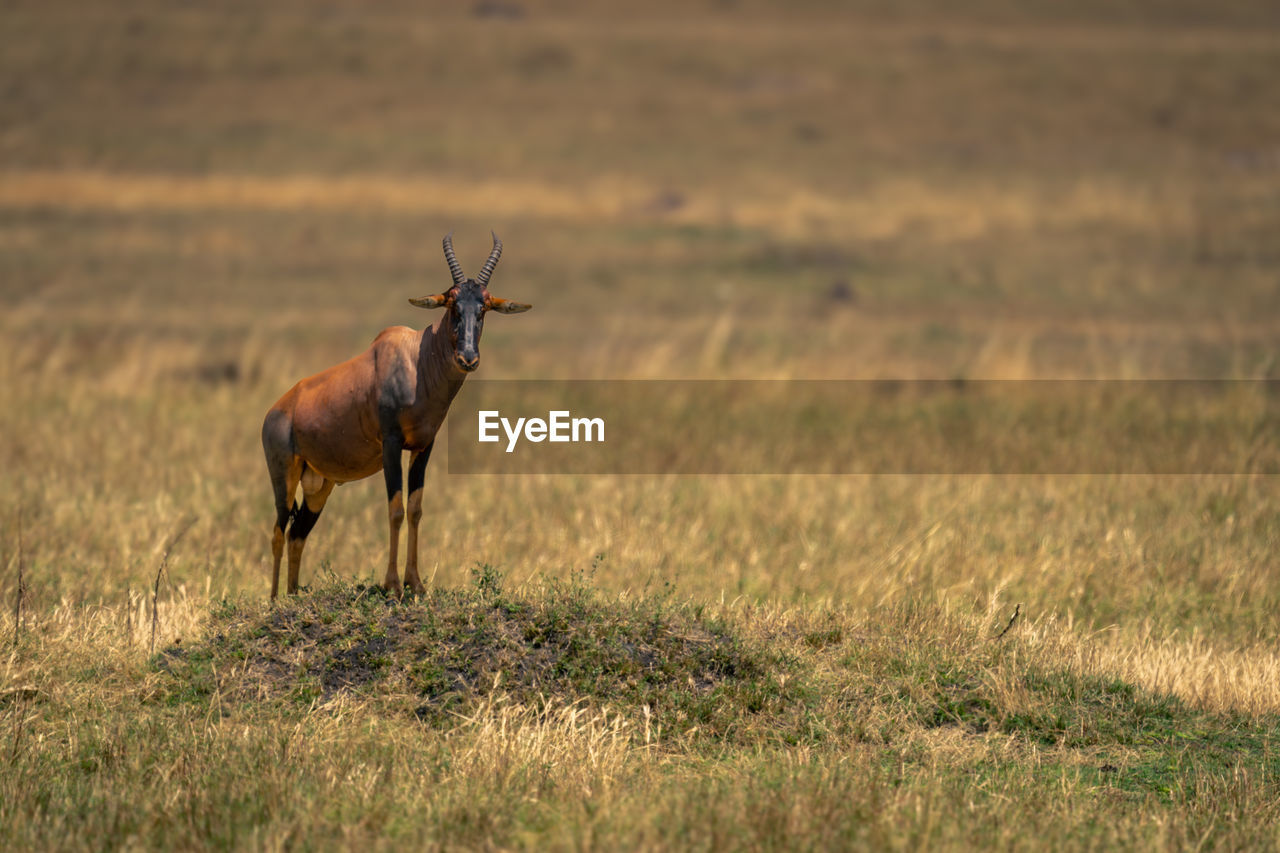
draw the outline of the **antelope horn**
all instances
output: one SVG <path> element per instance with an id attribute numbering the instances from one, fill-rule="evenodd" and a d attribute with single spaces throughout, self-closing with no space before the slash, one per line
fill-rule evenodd
<path id="1" fill-rule="evenodd" d="M 483 287 L 486 287 L 489 279 L 497 264 L 502 251 L 502 243 L 495 233 L 491 231 L 493 239 L 493 248 L 491 253 L 476 277 L 476 281 Z"/>
<path id="2" fill-rule="evenodd" d="M 461 267 L 455 255 L 452 243 L 452 230 L 443 238 L 443 246 L 444 254 L 452 275 L 454 285 L 462 285 L 465 281 L 465 276 Z"/>

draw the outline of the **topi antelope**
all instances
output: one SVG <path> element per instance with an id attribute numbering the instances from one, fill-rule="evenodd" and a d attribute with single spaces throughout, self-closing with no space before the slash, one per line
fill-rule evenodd
<path id="1" fill-rule="evenodd" d="M 397 567 L 399 531 L 406 512 L 402 483 L 402 452 L 409 451 L 407 513 L 409 524 L 404 585 L 419 594 L 424 589 L 418 573 L 418 536 L 425 471 L 436 434 L 467 375 L 479 365 L 479 345 L 485 312 L 520 313 L 532 306 L 491 296 L 486 288 L 503 249 L 495 233 L 490 255 L 474 280 L 466 278 L 455 256 L 450 233 L 443 241 L 444 253 L 454 285 L 444 293 L 408 300 L 417 307 L 448 309 L 431 328 L 418 331 L 399 325 L 383 330 L 364 353 L 297 383 L 269 409 L 263 424 L 262 439 L 274 495 L 276 518 L 272 539 L 273 565 L 271 597 L 277 597 L 282 556 L 288 540 L 288 593 L 297 593 L 302 550 L 335 484 L 362 479 L 383 470 L 389 505 L 389 559 L 383 587 L 398 594 L 402 589 Z M 300 503 L 294 499 L 299 483 L 304 497 Z"/>

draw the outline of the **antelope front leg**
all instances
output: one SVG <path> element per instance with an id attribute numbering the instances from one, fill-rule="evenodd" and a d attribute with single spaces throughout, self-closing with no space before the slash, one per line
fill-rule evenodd
<path id="1" fill-rule="evenodd" d="M 408 522 L 407 549 L 404 579 L 405 585 L 416 594 L 422 594 L 425 589 L 419 577 L 418 566 L 418 539 L 419 525 L 422 514 L 423 486 L 425 478 L 425 471 L 433 446 L 433 442 L 422 451 L 411 453 L 408 474 Z"/>
<path id="2" fill-rule="evenodd" d="M 399 595 L 403 592 L 397 569 L 397 557 L 400 529 L 404 516 L 404 501 L 402 487 L 401 455 L 403 447 L 403 440 L 397 437 L 383 436 L 383 464 L 388 500 L 389 536 L 389 554 L 387 570 L 383 586 L 387 591 Z"/>

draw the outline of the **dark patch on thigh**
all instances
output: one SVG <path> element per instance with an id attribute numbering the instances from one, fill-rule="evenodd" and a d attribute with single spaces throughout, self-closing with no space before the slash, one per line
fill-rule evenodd
<path id="1" fill-rule="evenodd" d="M 314 526 L 320 515 L 320 511 L 314 511 L 307 506 L 305 500 L 294 507 L 293 520 L 288 532 L 288 537 L 293 540 L 306 538 Z"/>

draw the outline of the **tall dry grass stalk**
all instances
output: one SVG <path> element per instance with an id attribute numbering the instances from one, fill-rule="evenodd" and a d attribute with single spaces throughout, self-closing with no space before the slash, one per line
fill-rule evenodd
<path id="1" fill-rule="evenodd" d="M 21 636 L 24 600 L 26 592 L 24 526 L 23 522 L 22 509 L 19 508 L 17 516 L 17 552 L 16 556 L 17 572 L 14 597 L 13 626 L 13 646 L 18 646 Z"/>
<path id="2" fill-rule="evenodd" d="M 150 653 L 154 654 L 156 640 L 159 628 L 159 614 L 158 603 L 161 581 L 165 574 L 171 554 L 182 539 L 198 519 L 193 515 L 180 525 L 165 545 L 159 562 L 154 581 L 151 608 L 151 620 Z"/>

